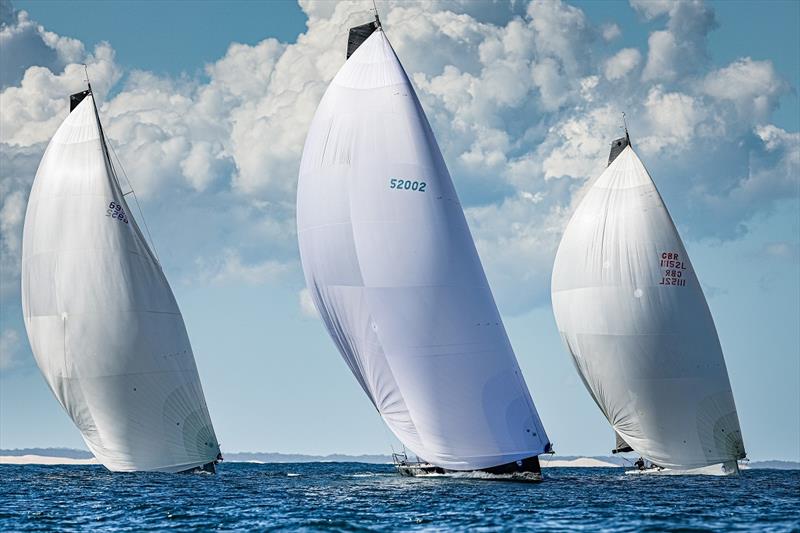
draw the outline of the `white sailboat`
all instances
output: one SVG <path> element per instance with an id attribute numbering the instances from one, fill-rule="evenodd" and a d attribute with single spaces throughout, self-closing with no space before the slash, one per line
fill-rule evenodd
<path id="1" fill-rule="evenodd" d="M 297 218 L 300 252 L 307 286 L 328 332 L 355 377 L 390 429 L 424 464 L 401 463 L 398 470 L 405 475 L 483 470 L 493 473 L 527 473 L 540 478 L 538 456 L 551 448 L 506 334 L 452 182 L 431 129 L 410 82 L 376 17 L 377 21 L 350 29 L 347 58 L 320 102 L 306 140 L 299 175 Z"/>
<path id="2" fill-rule="evenodd" d="M 711 473 L 728 474 L 738 472 L 737 460 L 746 456 L 734 400 L 721 347 L 708 305 L 684 246 L 656 186 L 634 150 L 627 135 L 613 142 L 608 167 L 590 186 L 566 228 L 556 256 L 552 280 L 552 301 L 556 322 L 577 369 L 591 395 L 617 433 L 615 452 L 635 451 L 656 467 L 633 471 L 651 473 Z"/>
<path id="3" fill-rule="evenodd" d="M 70 112 L 50 142 L 38 168 L 29 199 L 24 224 L 22 256 L 22 302 L 25 325 L 35 359 L 50 388 L 82 434 L 88 448 L 111 471 L 214 471 L 216 461 L 221 457 L 182 316 L 162 269 L 140 231 L 121 189 L 90 89 L 70 96 Z"/>

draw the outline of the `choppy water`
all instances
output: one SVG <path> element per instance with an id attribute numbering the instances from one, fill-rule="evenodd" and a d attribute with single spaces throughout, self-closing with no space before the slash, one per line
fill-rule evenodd
<path id="1" fill-rule="evenodd" d="M 98 466 L 0 466 L 0 531 L 29 530 L 81 531 L 104 528 L 119 531 L 212 529 L 229 530 L 303 529 L 336 531 L 449 530 L 526 530 L 647 531 L 692 530 L 800 531 L 800 471 L 749 470 L 737 478 L 625 476 L 621 469 L 579 468 L 545 470 L 546 482 L 534 484 L 458 479 L 417 479 L 395 476 L 392 466 L 349 463 L 264 464 L 222 463 L 218 475 L 113 474 Z"/>

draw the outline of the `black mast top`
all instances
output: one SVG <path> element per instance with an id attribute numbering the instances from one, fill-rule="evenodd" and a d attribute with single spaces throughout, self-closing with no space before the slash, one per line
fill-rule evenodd
<path id="1" fill-rule="evenodd" d="M 91 86 L 86 90 L 70 95 L 70 113 L 91 93 Z"/>
<path id="2" fill-rule="evenodd" d="M 373 2 L 375 13 L 375 20 L 365 24 L 350 28 L 348 38 L 346 58 L 347 60 L 363 42 L 375 31 L 382 27 L 374 0 Z"/>
<path id="3" fill-rule="evenodd" d="M 92 92 L 90 83 L 88 77 L 88 67 L 84 64 L 85 71 L 86 75 L 87 90 L 86 90 L 70 95 L 70 113 Z"/>
<path id="4" fill-rule="evenodd" d="M 612 141 L 608 162 L 609 167 L 611 164 L 627 146 L 631 146 L 631 143 L 629 135 L 625 118 L 625 113 L 623 113 L 623 122 L 624 126 L 625 136 Z"/>

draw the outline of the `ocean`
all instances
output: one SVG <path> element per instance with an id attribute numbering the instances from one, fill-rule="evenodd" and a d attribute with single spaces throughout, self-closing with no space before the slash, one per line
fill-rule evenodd
<path id="1" fill-rule="evenodd" d="M 800 471 L 747 470 L 738 477 L 626 476 L 620 468 L 549 468 L 544 471 L 545 482 L 534 484 L 455 478 L 400 478 L 391 466 L 359 463 L 285 463 L 279 464 L 221 463 L 218 474 L 112 474 L 100 466 L 0 465 L 0 531 L 80 531 L 103 530 L 123 531 L 186 530 L 427 531 L 568 531 L 800 531 Z"/>

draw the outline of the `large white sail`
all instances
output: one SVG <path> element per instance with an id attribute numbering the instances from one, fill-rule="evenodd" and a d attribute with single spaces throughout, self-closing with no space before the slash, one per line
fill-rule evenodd
<path id="1" fill-rule="evenodd" d="M 722 463 L 733 463 L 746 455 L 727 371 L 714 323 L 701 288 L 678 232 L 649 174 L 626 139 L 620 139 L 607 169 L 593 182 L 567 225 L 555 261 L 552 282 L 552 303 L 558 327 L 586 387 L 618 435 L 617 448 L 625 452 L 626 443 L 642 456 L 664 467 L 687 469 Z"/>
<path id="2" fill-rule="evenodd" d="M 352 30 L 348 59 L 332 81 L 320 103 L 308 133 L 300 169 L 297 206 L 299 246 L 307 284 L 325 326 L 357 380 L 392 431 L 411 451 L 430 463 L 453 470 L 483 469 L 535 456 L 549 448 L 549 442 L 513 352 L 494 301 L 455 190 L 429 124 L 407 76 L 383 31 L 366 25 Z"/>
<path id="3" fill-rule="evenodd" d="M 107 153 L 92 95 L 88 92 L 73 96 L 73 109 L 49 143 L 34 180 L 25 217 L 22 256 L 22 303 L 26 328 L 35 359 L 52 391 L 81 432 L 85 442 L 101 463 L 112 471 L 181 471 L 215 462 L 220 450 L 210 419 L 183 319 L 165 276 L 142 235 L 125 200 Z"/>

